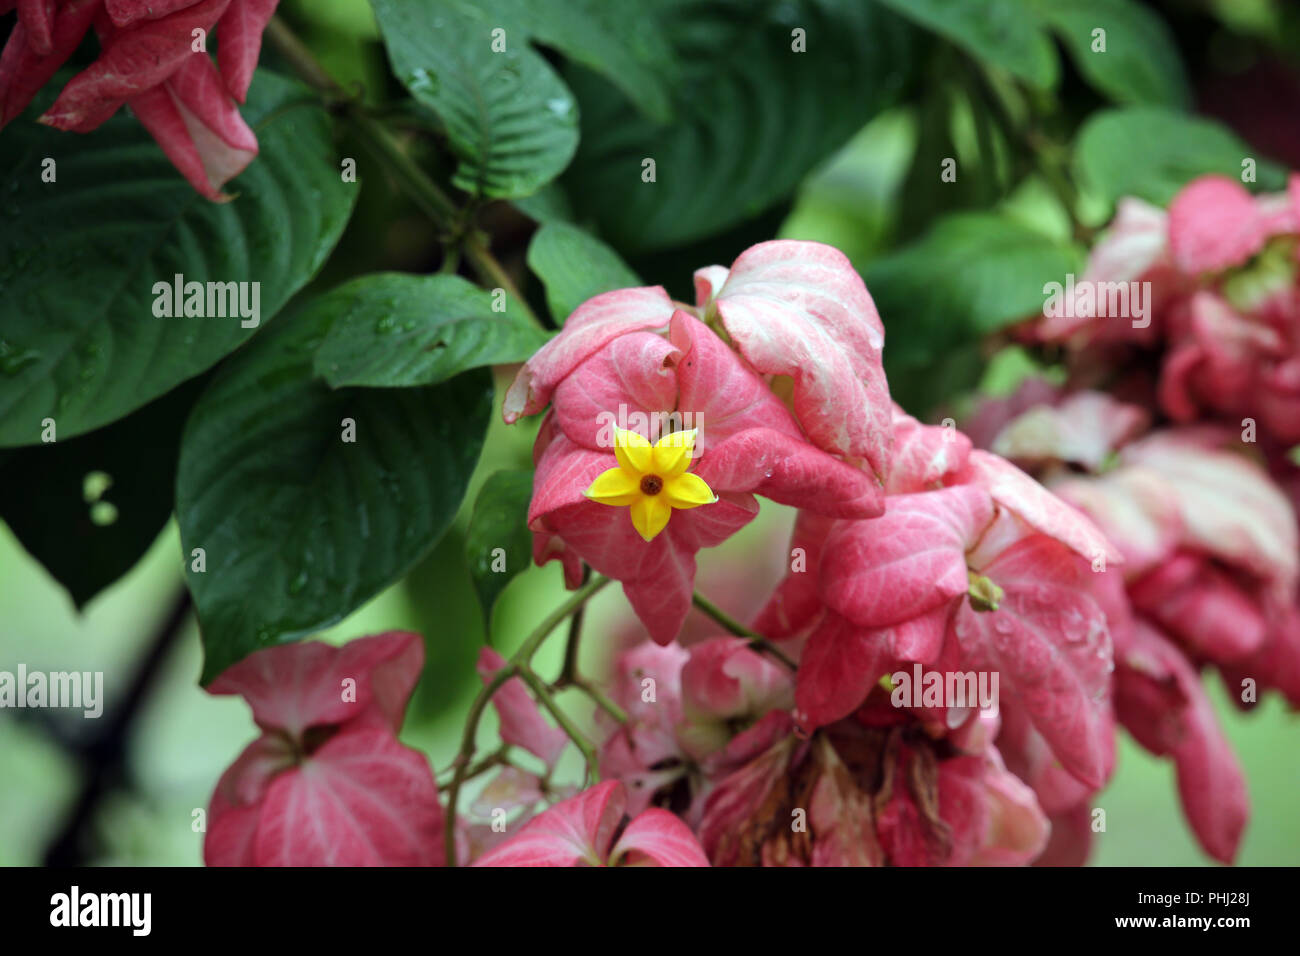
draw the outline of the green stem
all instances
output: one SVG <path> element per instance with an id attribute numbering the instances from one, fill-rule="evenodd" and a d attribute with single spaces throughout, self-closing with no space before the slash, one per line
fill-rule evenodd
<path id="1" fill-rule="evenodd" d="M 694 592 L 692 599 L 693 604 L 731 634 L 748 640 L 751 647 L 770 655 L 792 670 L 797 668 L 796 663 L 766 638 L 737 621 L 698 592 Z"/>
<path id="2" fill-rule="evenodd" d="M 570 620 L 564 660 L 560 676 L 557 683 L 562 686 L 572 681 L 577 673 L 579 646 L 585 610 L 585 606 L 578 609 Z M 591 571 L 590 566 L 584 565 L 582 583 L 587 583 L 590 579 Z"/>
<path id="3" fill-rule="evenodd" d="M 573 687 L 583 692 L 598 706 L 620 724 L 626 724 L 628 720 L 628 714 L 597 687 L 584 679 L 575 675 L 568 678 L 561 684 L 557 683 L 556 688 Z"/>
<path id="4" fill-rule="evenodd" d="M 484 712 L 493 695 L 512 676 L 521 676 L 521 668 L 527 668 L 540 645 L 559 624 L 585 604 L 591 597 L 610 582 L 608 578 L 598 576 L 581 587 L 562 605 L 544 619 L 479 693 L 471 705 L 457 755 L 453 762 L 454 775 L 448 790 L 448 801 L 444 826 L 445 848 L 448 866 L 456 866 L 455 841 L 455 827 L 456 809 L 461 787 L 466 779 L 475 750 L 478 726 Z"/>
<path id="5" fill-rule="evenodd" d="M 599 775 L 598 762 L 594 746 L 561 709 L 557 706 L 549 689 L 537 674 L 528 666 L 521 664 L 518 668 L 519 675 L 530 688 L 538 699 L 582 753 L 587 765 L 588 774 L 591 784 L 599 783 Z"/>

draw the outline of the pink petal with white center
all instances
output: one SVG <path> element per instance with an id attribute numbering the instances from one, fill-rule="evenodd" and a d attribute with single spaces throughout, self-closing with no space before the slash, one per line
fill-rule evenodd
<path id="1" fill-rule="evenodd" d="M 1059 461 L 1082 465 L 1092 471 L 1098 471 L 1112 453 L 1144 430 L 1149 422 L 1149 414 L 1139 407 L 1120 402 L 1101 392 L 1082 391 L 1072 393 L 1056 406 L 1040 405 L 1024 413 L 1007 425 L 992 442 L 991 451 L 1005 458 L 1036 463 Z"/>
<path id="2" fill-rule="evenodd" d="M 221 87 L 215 68 L 207 57 L 193 57 L 165 84 L 145 92 L 128 101 L 131 110 L 159 144 L 173 164 L 199 193 L 213 201 L 227 201 L 232 197 L 220 191 L 223 185 L 244 170 L 257 154 L 258 146 L 255 137 Z"/>
<path id="3" fill-rule="evenodd" d="M 443 863 L 443 819 L 433 776 L 424 755 L 401 745 L 388 729 L 351 729 L 340 732 L 293 770 L 278 775 L 268 787 L 252 850 L 258 866 L 429 866 Z"/>
<path id="4" fill-rule="evenodd" d="M 610 855 L 610 864 L 631 866 L 644 865 L 664 867 L 708 867 L 709 863 L 696 837 L 681 819 L 666 810 L 653 808 L 644 811 L 629 823 Z"/>
<path id="5" fill-rule="evenodd" d="M 1019 541 L 981 571 L 1005 592 L 997 610 L 978 612 L 965 601 L 959 608 L 953 625 L 966 662 L 972 669 L 998 673 L 1002 709 L 1022 709 L 1067 770 L 1092 787 L 1101 787 L 1114 764 L 1114 738 L 1108 718 L 1107 690 L 1113 662 L 1111 641 L 1104 612 L 1090 594 L 1089 567 L 1057 542 L 1040 534 Z"/>
<path id="6" fill-rule="evenodd" d="M 617 781 L 605 781 L 557 804 L 528 822 L 517 834 L 476 861 L 473 866 L 604 866 L 617 827 L 623 816 L 626 800 L 623 785 Z"/>
<path id="7" fill-rule="evenodd" d="M 951 427 L 924 425 L 895 405 L 893 411 L 893 456 L 885 491 L 889 496 L 941 489 L 946 480 L 961 471 L 965 466 L 972 446 L 970 438 Z"/>
<path id="8" fill-rule="evenodd" d="M 1157 433 L 1123 450 L 1122 460 L 1144 466 L 1160 474 L 1172 488 L 1186 532 L 1185 544 L 1201 549 L 1224 562 L 1255 574 L 1280 604 L 1293 602 L 1300 573 L 1300 544 L 1295 512 L 1286 497 L 1259 467 L 1241 455 L 1216 447 L 1214 436 L 1195 429 L 1180 429 Z"/>
<path id="9" fill-rule="evenodd" d="M 424 652 L 421 636 L 407 632 L 390 632 L 354 640 L 339 648 L 315 641 L 280 645 L 258 651 L 225 670 L 207 689 L 213 695 L 241 695 L 249 702 L 256 723 L 265 730 L 281 730 L 298 739 L 308 727 L 350 723 L 398 728 L 409 696 L 421 674 Z"/>
<path id="10" fill-rule="evenodd" d="M 910 620 L 967 593 L 969 585 L 965 552 L 974 545 L 995 515 L 992 501 L 983 490 L 970 486 L 957 486 L 940 491 L 889 497 L 885 516 L 866 522 L 841 522 L 832 532 L 823 555 L 821 577 L 822 595 L 826 603 L 863 628 L 883 628 Z"/>
<path id="11" fill-rule="evenodd" d="M 563 330 L 523 365 L 507 393 L 503 410 L 504 420 L 510 425 L 522 415 L 534 414 L 546 406 L 559 383 L 584 361 L 612 340 L 629 332 L 666 327 L 675 309 L 664 288 L 655 286 L 617 290 L 596 296 L 582 304 L 566 321 Z"/>
<path id="12" fill-rule="evenodd" d="M 775 430 L 799 440 L 805 437 L 791 414 L 774 394 L 764 379 L 755 372 L 706 325 L 684 311 L 677 311 L 670 325 L 669 338 L 679 353 L 674 360 L 680 390 L 676 408 L 693 416 L 687 426 L 698 428 L 697 449 L 703 452 L 736 433 L 752 428 Z"/>
<path id="13" fill-rule="evenodd" d="M 258 62 L 263 32 L 277 8 L 279 0 L 235 0 L 217 25 L 219 43 L 217 55 L 222 77 L 229 94 L 240 103 L 244 102 Z"/>
<path id="14" fill-rule="evenodd" d="M 1159 473 L 1140 465 L 1121 467 L 1095 478 L 1072 478 L 1050 485 L 1052 492 L 1090 517 L 1106 537 L 1120 549 L 1125 559 L 1124 574 L 1136 576 L 1165 560 L 1176 549 L 1184 534 L 1184 525 L 1178 503 L 1172 487 Z"/>
<path id="15" fill-rule="evenodd" d="M 667 430 L 668 413 L 678 406 L 678 381 L 672 365 L 678 350 L 663 336 L 648 332 L 632 332 L 615 339 L 584 361 L 558 384 L 554 394 L 554 413 L 556 422 L 570 440 L 586 448 L 613 454 L 615 427 L 633 431 L 654 443 Z"/>
<path id="16" fill-rule="evenodd" d="M 793 378 L 795 416 L 811 440 L 822 449 L 867 463 L 878 476 L 887 475 L 889 464 L 891 404 L 881 362 L 884 330 L 872 299 L 849 260 L 838 250 L 819 243 L 784 240 L 761 243 L 747 250 L 735 261 L 712 307 L 738 350 L 759 372 Z"/>
<path id="17" fill-rule="evenodd" d="M 547 723 L 522 680 L 515 676 L 506 681 L 491 698 L 500 722 L 499 734 L 504 743 L 521 747 L 541 759 L 548 768 L 553 766 L 569 740 L 564 731 Z M 477 671 L 486 686 L 507 661 L 491 647 L 482 647 L 477 664 Z"/>
<path id="18" fill-rule="evenodd" d="M 256 154 L 258 147 L 255 135 L 244 121 L 234 100 L 229 96 L 211 59 L 203 56 L 192 56 L 169 78 L 166 85 L 187 118 L 187 125 L 192 126 L 196 124 L 232 151 Z M 191 127 L 191 136 L 204 159 L 205 168 L 222 184 L 234 174 L 223 167 L 217 151 L 206 149 L 199 135 Z M 239 169 L 248 164 L 246 159 Z"/>
<path id="19" fill-rule="evenodd" d="M 697 308 L 703 313 L 713 301 L 721 290 L 727 279 L 729 270 L 725 267 L 719 266 L 709 266 L 698 269 L 694 272 L 693 277 Z"/>
<path id="20" fill-rule="evenodd" d="M 1198 178 L 1182 189 L 1169 205 L 1169 246 L 1174 262 L 1185 273 L 1194 274 L 1217 271 L 1242 264 L 1261 249 L 1268 238 L 1263 218 L 1258 214 L 1255 201 L 1240 183 L 1223 176 L 1211 175 Z"/>
<path id="21" fill-rule="evenodd" d="M 1059 541 L 1090 561 L 1102 555 L 1112 564 L 1121 564 L 1124 559 L 1122 554 L 1083 513 L 1060 499 L 1018 468 L 996 455 L 977 449 L 971 452 L 967 467 L 958 479 L 963 483 L 975 485 L 987 491 L 1000 507 L 1013 513 L 1034 529 Z"/>

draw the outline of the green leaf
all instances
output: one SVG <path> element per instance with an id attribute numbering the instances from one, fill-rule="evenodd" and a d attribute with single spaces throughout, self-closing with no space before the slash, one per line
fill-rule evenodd
<path id="1" fill-rule="evenodd" d="M 1084 252 L 1072 243 L 1061 242 L 1008 217 L 987 213 L 963 213 L 944 218 L 920 240 L 887 257 L 871 262 L 863 273 L 886 327 L 885 362 L 897 368 L 925 368 L 953 351 L 1017 321 L 1041 313 L 1046 297 L 1043 288 L 1047 282 L 1062 281 L 1067 273 L 1082 271 Z"/>
<path id="2" fill-rule="evenodd" d="M 521 30 L 531 41 L 557 49 L 569 59 L 596 72 L 620 89 L 630 102 L 652 119 L 665 122 L 674 114 L 671 94 L 680 70 L 663 27 L 652 10 L 641 4 L 614 4 L 606 0 L 493 0 L 491 5 L 493 25 L 506 26 L 509 36 Z"/>
<path id="3" fill-rule="evenodd" d="M 513 204 L 516 209 L 535 222 L 541 224 L 555 220 L 570 222 L 573 218 L 572 208 L 567 196 L 558 183 L 551 183 L 532 195 L 515 200 Z"/>
<path id="4" fill-rule="evenodd" d="M 5 225 L 0 231 L 0 446 L 37 443 L 46 417 L 55 419 L 60 440 L 116 420 L 206 369 L 257 332 L 237 314 L 224 318 L 155 316 L 155 283 L 172 283 L 178 273 L 188 282 L 259 283 L 260 327 L 318 270 L 348 221 L 357 186 L 343 183 L 333 157 L 329 118 L 303 87 L 265 71 L 258 71 L 244 115 L 259 137 L 261 155 L 227 188 L 239 196 L 227 204 L 213 204 L 196 193 L 173 168 L 155 142 L 125 110 L 90 136 L 70 135 L 35 123 L 32 109 L 0 136 L 0 160 L 10 179 L 0 209 Z M 56 161 L 56 183 L 41 182 L 42 163 L 47 157 Z"/>
<path id="5" fill-rule="evenodd" d="M 432 109 L 445 124 L 449 145 L 461 161 L 452 180 L 457 187 L 474 194 L 498 198 L 526 197 L 557 176 L 569 163 L 578 141 L 577 105 L 569 90 L 521 32 L 512 32 L 488 12 L 451 0 L 373 0 L 374 9 L 395 73 L 414 97 Z M 506 44 L 502 52 L 493 51 L 494 42 Z"/>
<path id="6" fill-rule="evenodd" d="M 625 97 L 591 73 L 575 69 L 566 74 L 582 106 L 582 142 L 565 182 L 580 220 L 595 222 L 597 232 L 624 254 L 658 250 L 718 234 L 753 219 L 789 196 L 808 171 L 846 142 L 869 118 L 898 100 L 912 73 L 912 29 L 878 4 L 849 0 L 795 0 L 780 4 L 720 4 L 699 0 L 662 0 L 655 4 L 683 70 L 676 101 L 677 121 L 668 126 L 631 113 Z M 794 29 L 805 30 L 806 52 L 792 50 Z M 655 160 L 655 181 L 648 181 L 646 160 Z"/>
<path id="7" fill-rule="evenodd" d="M 1073 166 L 1081 187 L 1108 204 L 1124 196 L 1137 196 L 1159 205 L 1166 205 L 1187 182 L 1203 174 L 1217 173 L 1239 179 L 1245 158 L 1257 160 L 1257 180 L 1262 189 L 1283 189 L 1285 182 L 1284 171 L 1261 157 L 1226 128 L 1213 121 L 1152 107 L 1134 107 L 1097 112 L 1084 124 L 1075 142 Z"/>
<path id="8" fill-rule="evenodd" d="M 327 316 L 301 314 L 280 323 L 222 370 L 194 408 L 183 434 L 175 501 L 190 587 L 196 603 L 205 651 L 204 683 L 256 649 L 310 635 L 333 624 L 408 571 L 442 535 L 456 514 L 479 455 L 492 406 L 491 377 L 479 369 L 437 386 L 401 389 L 332 389 L 312 376 L 315 352 L 326 333 Z M 206 569 L 197 571 L 192 558 L 194 549 L 203 548 Z"/>
<path id="9" fill-rule="evenodd" d="M 1162 18 L 1134 0 L 1035 0 L 1036 10 L 1053 28 L 1069 52 L 1079 71 L 1092 86 L 1117 103 L 1164 106 L 1177 109 L 1186 108 L 1190 101 L 1189 83 L 1174 39 Z M 1094 50 L 1096 29 L 1104 30 L 1105 50 Z"/>
<path id="10" fill-rule="evenodd" d="M 1058 81 L 1059 63 L 1051 40 L 1028 0 L 876 0 L 954 43 L 979 59 L 1002 68 L 1034 87 L 1049 90 Z"/>
<path id="11" fill-rule="evenodd" d="M 583 302 L 595 295 L 616 289 L 642 286 L 643 282 L 617 254 L 601 241 L 578 227 L 558 221 L 545 224 L 534 234 L 527 252 L 527 264 L 545 285 L 548 307 L 555 322 L 560 325 Z"/>
<path id="12" fill-rule="evenodd" d="M 0 516 L 22 544 L 68 592 L 78 609 L 135 567 L 165 526 L 172 510 L 178 448 L 185 419 L 199 392 L 202 381 L 196 378 L 115 423 L 76 438 L 0 452 Z"/>
<path id="13" fill-rule="evenodd" d="M 498 597 L 513 577 L 530 567 L 532 537 L 527 524 L 527 514 L 532 493 L 533 477 L 532 472 L 519 470 L 503 470 L 494 473 L 485 482 L 476 499 L 465 542 L 465 555 L 483 611 L 485 624 L 490 622 L 492 609 Z"/>
<path id="14" fill-rule="evenodd" d="M 470 368 L 524 361 L 546 342 L 549 335 L 520 314 L 493 311 L 493 295 L 459 277 L 450 275 L 419 276 L 380 272 L 358 278 L 312 301 L 305 308 L 305 319 L 329 329 L 315 353 L 315 372 L 332 386 L 404 387 L 439 384 Z"/>

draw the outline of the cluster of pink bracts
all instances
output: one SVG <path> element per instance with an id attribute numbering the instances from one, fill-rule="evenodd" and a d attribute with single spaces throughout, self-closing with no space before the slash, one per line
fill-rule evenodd
<path id="1" fill-rule="evenodd" d="M 208 199 L 223 200 L 222 186 L 246 167 L 258 153 L 257 139 L 239 114 L 256 68 L 263 30 L 274 12 L 279 0 L 0 0 L 0 14 L 18 8 L 18 22 L 0 58 L 0 129 L 18 116 L 78 47 L 93 26 L 101 48 L 97 60 L 69 81 L 41 121 L 59 129 L 85 133 L 99 127 L 124 105 L 129 107 L 192 186 Z M 216 30 L 220 42 L 215 65 L 207 51 L 208 34 Z"/>
<path id="2" fill-rule="evenodd" d="M 1091 283 L 1148 282 L 1150 313 L 1140 321 L 1076 308 L 1071 316 L 1034 320 L 1023 329 L 1028 339 L 1064 345 L 1069 378 L 1062 387 L 1031 379 L 1011 398 L 987 403 L 967 426 L 977 442 L 1031 470 L 1048 488 L 1089 515 L 1124 555 L 1123 592 L 1110 617 L 1116 665 L 1115 716 L 1145 748 L 1175 760 L 1185 812 L 1206 852 L 1230 861 L 1249 812 L 1245 780 L 1201 687 L 1201 669 L 1218 669 L 1234 702 L 1248 710 L 1268 688 L 1300 707 L 1300 560 L 1295 516 L 1300 506 L 1300 465 L 1293 450 L 1300 436 L 1300 177 L 1292 177 L 1287 194 L 1252 197 L 1238 182 L 1207 176 L 1186 186 L 1165 211 L 1131 199 L 1122 203 L 1114 224 L 1092 252 L 1084 279 Z"/>
<path id="3" fill-rule="evenodd" d="M 873 865 L 1072 864 L 1086 859 L 1094 826 L 1094 796 L 1113 772 L 1117 721 L 1153 751 L 1174 757 L 1188 818 L 1209 853 L 1230 861 L 1248 813 L 1244 784 L 1199 683 L 1201 663 L 1300 699 L 1295 511 L 1259 466 L 1204 428 L 1176 427 L 1138 438 L 1150 415 L 1093 391 L 1027 394 L 985 408 L 970 427 L 984 451 L 955 428 L 923 425 L 892 404 L 880 361 L 884 329 L 862 281 L 841 253 L 816 243 L 781 241 L 751 247 L 731 267 L 699 270 L 694 306 L 674 302 L 659 288 L 617 290 L 588 300 L 521 370 L 504 403 L 507 422 L 549 407 L 535 445 L 536 474 L 529 518 L 538 563 L 559 559 L 572 586 L 585 564 L 618 581 L 650 638 L 620 649 L 604 689 L 627 720 L 598 713 L 600 784 L 578 793 L 549 781 L 567 736 L 546 721 L 518 677 L 494 695 L 503 742 L 534 754 L 546 772 L 504 767 L 456 822 L 456 858 L 479 865 Z M 388 634 L 333 649 L 311 644 L 264 650 L 232 668 L 212 689 L 247 696 L 265 733 L 224 776 L 213 802 L 206 848 L 209 862 L 375 863 L 440 860 L 444 815 L 429 768 L 392 736 L 401 703 L 419 673 L 418 639 Z M 756 494 L 798 508 L 787 573 L 750 625 L 782 653 L 731 635 L 686 639 L 698 550 L 722 542 L 757 514 Z M 636 502 L 667 487 L 652 472 L 689 468 L 715 499 L 675 502 L 664 525 L 635 524 Z M 655 422 L 694 431 L 692 461 L 609 430 L 611 416 L 652 443 Z M 1201 396 L 1216 374 L 1189 360 L 1177 363 L 1184 393 Z M 935 695 L 899 696 L 902 672 L 939 674 Z M 1234 283 L 1222 256 L 1212 282 L 1200 273 L 1193 296 Z M 1185 334 L 1172 316 L 1185 303 L 1170 293 L 1157 327 Z M 357 679 L 353 703 L 337 704 L 340 674 Z M 486 683 L 504 662 L 486 649 L 478 665 Z M 1261 202 L 1267 230 L 1286 220 L 1273 200 Z M 1097 368 L 1090 343 L 1079 350 L 1080 368 Z M 992 708 L 972 688 L 995 686 Z M 505 833 L 487 818 L 513 813 Z"/>

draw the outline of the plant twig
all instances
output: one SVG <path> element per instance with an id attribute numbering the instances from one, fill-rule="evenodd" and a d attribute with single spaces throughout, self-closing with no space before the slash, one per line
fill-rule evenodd
<path id="1" fill-rule="evenodd" d="M 505 270 L 491 253 L 482 235 L 461 221 L 460 212 L 448 196 L 415 163 L 386 125 L 371 115 L 359 97 L 344 90 L 329 74 L 278 15 L 267 26 L 265 37 L 272 43 L 301 79 L 336 103 L 346 118 L 417 207 L 435 223 L 449 248 L 461 248 L 483 284 L 505 290 L 511 305 L 539 328 L 545 328 Z"/>
<path id="2" fill-rule="evenodd" d="M 610 582 L 608 578 L 598 576 L 581 587 L 563 604 L 544 619 L 479 693 L 471 705 L 457 755 L 453 762 L 454 775 L 448 789 L 448 802 L 444 824 L 444 837 L 448 866 L 456 866 L 455 835 L 456 807 L 461 787 L 466 779 L 475 750 L 478 725 L 491 698 L 511 677 L 522 676 L 521 670 L 530 668 L 531 660 L 544 640 L 563 621 L 578 610 L 596 593 Z"/>
<path id="3" fill-rule="evenodd" d="M 737 621 L 698 592 L 694 592 L 692 599 L 693 604 L 734 636 L 746 638 L 749 642 L 750 646 L 773 657 L 792 670 L 797 668 L 796 663 L 770 641 L 761 635 Z"/>

